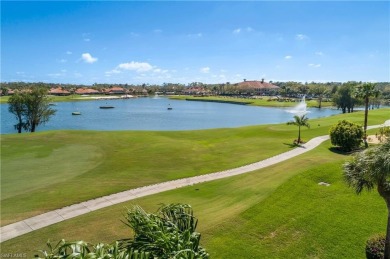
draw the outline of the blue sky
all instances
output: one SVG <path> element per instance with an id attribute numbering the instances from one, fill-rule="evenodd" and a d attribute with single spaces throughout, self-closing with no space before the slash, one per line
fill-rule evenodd
<path id="1" fill-rule="evenodd" d="M 253 80 L 318 82 L 333 81 L 390 81 L 390 5 L 388 1 L 379 2 L 299 1 L 258 1 L 242 2 L 220 1 L 209 2 L 203 1 L 154 1 L 150 2 L 136 1 L 67 2 L 1 1 L 1 82 L 16 81 L 88 84 L 99 83 L 126 83 L 133 84 L 148 83 L 152 84 L 201 82 L 210 83 L 240 82 L 244 79 Z"/>

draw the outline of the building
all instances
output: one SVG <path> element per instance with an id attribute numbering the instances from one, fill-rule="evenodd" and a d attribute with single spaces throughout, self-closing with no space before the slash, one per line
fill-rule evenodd
<path id="1" fill-rule="evenodd" d="M 78 88 L 75 90 L 75 94 L 85 95 L 89 95 L 97 94 L 101 93 L 97 90 L 89 88 Z"/>
<path id="2" fill-rule="evenodd" d="M 49 94 L 51 95 L 62 96 L 66 96 L 72 94 L 69 91 L 65 90 L 64 90 L 60 87 L 56 87 L 58 88 L 52 88 L 49 90 Z"/>
<path id="3" fill-rule="evenodd" d="M 247 81 L 245 78 L 244 81 L 236 84 L 237 88 L 238 91 L 242 94 L 263 95 L 272 95 L 276 93 L 279 89 L 279 87 L 270 83 L 265 82 L 263 78 L 261 81 L 255 81 L 257 80 L 251 81 Z"/>
<path id="4" fill-rule="evenodd" d="M 185 95 L 209 95 L 210 93 L 211 92 L 203 87 L 199 86 L 193 86 L 188 88 L 187 88 L 183 91 Z"/>
<path id="5" fill-rule="evenodd" d="M 121 87 L 112 87 L 107 89 L 106 90 L 105 88 L 104 93 L 109 95 L 110 94 L 127 94 L 128 92 L 127 90 Z"/>

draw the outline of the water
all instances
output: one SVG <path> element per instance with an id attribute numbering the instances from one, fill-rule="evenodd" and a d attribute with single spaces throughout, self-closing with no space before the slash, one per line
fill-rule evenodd
<path id="1" fill-rule="evenodd" d="M 57 106 L 52 107 L 57 110 L 56 115 L 45 125 L 38 126 L 37 131 L 70 129 L 107 131 L 118 130 L 186 130 L 220 128 L 227 128 L 251 125 L 283 123 L 292 120 L 292 114 L 287 112 L 287 109 L 250 106 L 209 102 L 185 101 L 173 100 L 157 97 L 159 98 L 144 98 L 113 100 L 102 100 L 79 102 L 67 102 L 57 103 Z M 1 134 L 17 133 L 13 126 L 17 121 L 12 114 L 8 112 L 8 104 L 1 104 Z M 309 109 L 309 118 L 313 118 L 324 117 L 340 113 L 340 111 L 329 109 L 314 109 Z M 112 109 L 99 109 L 99 107 L 104 105 L 116 107 Z M 71 115 L 77 110 L 82 115 Z M 168 110 L 169 106 L 173 110 Z"/>
<path id="2" fill-rule="evenodd" d="M 296 105 L 293 109 L 289 110 L 288 111 L 288 112 L 298 116 L 302 116 L 305 115 L 311 111 L 308 111 L 307 109 L 307 105 L 305 101 L 305 97 L 304 95 L 298 105 Z"/>

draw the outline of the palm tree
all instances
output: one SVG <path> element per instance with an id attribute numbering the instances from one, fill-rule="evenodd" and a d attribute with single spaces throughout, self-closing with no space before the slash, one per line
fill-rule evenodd
<path id="1" fill-rule="evenodd" d="M 379 146 L 365 150 L 359 153 L 350 161 L 344 164 L 344 176 L 347 183 L 351 187 L 359 194 L 365 189 L 369 191 L 376 188 L 381 197 L 385 200 L 388 210 L 388 219 L 386 236 L 385 247 L 385 259 L 390 259 L 390 140 L 387 140 L 387 142 Z"/>
<path id="2" fill-rule="evenodd" d="M 294 121 L 291 121 L 287 122 L 287 125 L 294 125 L 298 126 L 299 130 L 298 133 L 298 137 L 297 144 L 300 144 L 301 142 L 301 127 L 305 127 L 310 128 L 310 126 L 308 122 L 308 117 L 305 116 L 307 115 L 300 115 L 302 116 L 295 115 L 294 117 Z"/>
<path id="3" fill-rule="evenodd" d="M 355 95 L 358 98 L 362 98 L 364 101 L 365 106 L 364 123 L 364 138 L 363 136 L 364 142 L 366 147 L 368 147 L 367 140 L 367 133 L 366 135 L 367 127 L 368 113 L 369 101 L 370 97 L 376 97 L 379 95 L 379 91 L 375 88 L 376 86 L 375 84 L 371 83 L 365 83 L 357 87 Z"/>

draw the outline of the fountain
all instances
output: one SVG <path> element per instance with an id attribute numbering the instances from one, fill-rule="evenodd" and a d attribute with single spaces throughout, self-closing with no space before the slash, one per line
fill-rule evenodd
<path id="1" fill-rule="evenodd" d="M 306 115 L 310 111 L 307 111 L 307 105 L 305 101 L 305 96 L 303 96 L 299 104 L 295 106 L 292 110 L 287 110 L 288 112 L 298 116 Z"/>

